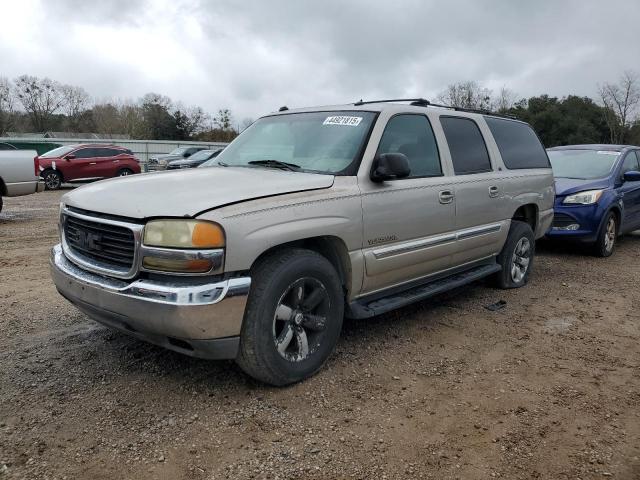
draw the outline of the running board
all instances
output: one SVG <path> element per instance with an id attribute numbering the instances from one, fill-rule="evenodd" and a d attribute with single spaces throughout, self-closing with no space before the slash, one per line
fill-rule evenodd
<path id="1" fill-rule="evenodd" d="M 441 293 L 463 286 L 500 271 L 501 267 L 497 264 L 493 264 L 480 266 L 434 281 L 416 286 L 400 292 L 394 293 L 384 297 L 371 300 L 364 298 L 352 302 L 349 306 L 349 311 L 348 315 L 353 318 L 367 318 L 382 314 L 387 312 L 428 298 Z"/>

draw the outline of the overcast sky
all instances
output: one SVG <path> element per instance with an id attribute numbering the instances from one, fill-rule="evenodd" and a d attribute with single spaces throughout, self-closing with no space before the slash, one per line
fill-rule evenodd
<path id="1" fill-rule="evenodd" d="M 134 100 L 148 92 L 158 92 L 189 105 L 199 105 L 211 112 L 229 107 L 238 123 L 245 117 L 256 117 L 285 105 L 289 107 L 339 103 L 364 99 L 406 96 L 434 97 L 451 82 L 474 80 L 493 90 L 505 85 L 522 97 L 545 93 L 556 95 L 574 94 L 595 96 L 598 82 L 617 79 L 625 69 L 640 69 L 640 0 L 541 0 L 531 1 L 497 0 L 384 1 L 380 0 L 241 0 L 99 0 L 0 0 L 0 76 L 12 78 L 22 74 L 46 76 L 64 83 L 83 86 L 97 100 L 114 98 Z"/>

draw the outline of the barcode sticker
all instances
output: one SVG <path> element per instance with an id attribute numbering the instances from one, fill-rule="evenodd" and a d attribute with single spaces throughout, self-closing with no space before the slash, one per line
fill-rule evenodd
<path id="1" fill-rule="evenodd" d="M 323 125 L 331 125 L 352 126 L 357 126 L 362 122 L 362 117 L 350 116 L 331 116 L 324 119 Z"/>

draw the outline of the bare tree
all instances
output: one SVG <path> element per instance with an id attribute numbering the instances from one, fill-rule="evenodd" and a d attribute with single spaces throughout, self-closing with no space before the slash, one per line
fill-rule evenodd
<path id="1" fill-rule="evenodd" d="M 14 97 L 11 85 L 8 79 L 4 77 L 0 77 L 0 136 L 4 136 L 11 127 L 14 108 Z"/>
<path id="2" fill-rule="evenodd" d="M 479 109 L 489 110 L 492 106 L 492 92 L 491 90 L 481 86 L 475 81 L 469 81 L 465 82 L 461 82 L 449 85 L 438 97 L 439 101 L 447 105 L 464 108 Z"/>
<path id="3" fill-rule="evenodd" d="M 637 74 L 631 71 L 626 71 L 621 77 L 618 83 L 605 83 L 599 86 L 599 92 L 600 98 L 605 108 L 605 119 L 610 131 L 610 138 L 612 143 L 623 143 L 627 133 L 632 126 L 637 117 L 637 110 L 640 103 L 640 81 Z"/>
<path id="4" fill-rule="evenodd" d="M 253 123 L 254 123 L 254 119 L 247 117 L 243 119 L 239 126 L 239 132 L 241 132 L 245 130 L 247 128 Z"/>
<path id="5" fill-rule="evenodd" d="M 15 81 L 15 89 L 17 98 L 30 117 L 34 128 L 38 131 L 42 132 L 46 131 L 52 122 L 52 115 L 57 112 L 64 103 L 64 96 L 60 84 L 47 78 L 40 78 L 32 76 L 24 75 L 19 77 Z"/>
<path id="6" fill-rule="evenodd" d="M 63 85 L 60 87 L 64 101 L 63 110 L 67 118 L 69 125 L 73 131 L 80 131 L 79 121 L 82 114 L 89 106 L 89 102 L 90 98 L 87 92 L 81 87 L 69 85 Z"/>
<path id="7" fill-rule="evenodd" d="M 92 109 L 92 117 L 98 133 L 109 134 L 122 133 L 123 129 L 120 115 L 117 106 L 112 103 L 95 104 Z"/>
<path id="8" fill-rule="evenodd" d="M 493 98 L 492 103 L 491 109 L 496 111 L 502 113 L 506 112 L 514 106 L 516 102 L 516 94 L 511 90 L 505 86 L 502 86 L 497 95 Z"/>

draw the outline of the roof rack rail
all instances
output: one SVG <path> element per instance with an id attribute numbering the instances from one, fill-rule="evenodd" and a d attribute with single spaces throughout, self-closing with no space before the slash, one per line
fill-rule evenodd
<path id="1" fill-rule="evenodd" d="M 487 115 L 498 117 L 502 117 L 515 120 L 519 120 L 516 116 L 509 114 L 493 112 L 489 110 L 469 108 L 433 103 L 426 99 L 422 98 L 409 98 L 405 99 L 387 99 L 371 101 L 365 101 L 361 100 L 354 103 L 354 106 L 359 106 L 367 104 L 402 102 L 409 102 L 413 106 L 432 107 L 445 108 L 457 111 Z"/>

